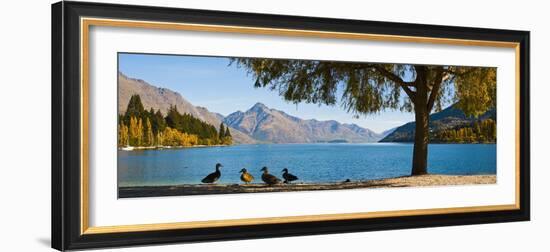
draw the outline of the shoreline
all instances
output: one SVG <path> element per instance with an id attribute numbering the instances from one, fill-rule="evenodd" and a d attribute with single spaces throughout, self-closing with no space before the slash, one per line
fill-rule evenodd
<path id="1" fill-rule="evenodd" d="M 309 191 L 326 190 L 356 189 L 373 188 L 389 188 L 412 187 L 435 186 L 469 185 L 480 184 L 496 184 L 496 175 L 447 175 L 427 174 L 429 175 L 409 176 L 361 181 L 310 184 L 306 183 L 278 184 L 276 185 L 268 186 L 262 183 L 244 184 L 190 184 L 159 186 L 127 186 L 118 188 L 118 198 L 125 198 L 148 197 L 171 196 L 198 195 L 223 194 L 248 193 L 275 192 Z"/>
<path id="2" fill-rule="evenodd" d="M 193 148 L 197 148 L 218 147 L 224 147 L 235 146 L 233 145 L 195 145 L 191 146 L 133 146 L 121 147 L 117 147 L 117 150 L 127 151 L 146 150 L 153 150 L 172 149 L 176 149 Z"/>
<path id="3" fill-rule="evenodd" d="M 220 145 L 204 145 L 182 146 L 139 146 L 117 147 L 118 150 L 128 151 L 143 150 L 152 150 L 173 149 L 197 148 L 220 147 L 226 147 L 248 145 L 284 145 L 293 144 L 298 145 L 305 144 L 303 145 L 312 144 L 415 144 L 412 142 L 377 142 L 355 143 L 335 143 L 323 142 L 321 143 L 286 143 L 282 144 L 276 143 L 264 143 L 242 144 Z M 496 144 L 496 142 L 490 142 L 478 143 L 480 142 L 472 143 L 451 143 L 439 142 L 435 142 L 430 144 L 440 145 L 441 144 L 454 144 L 458 145 L 469 144 L 489 145 Z"/>
<path id="4" fill-rule="evenodd" d="M 496 144 L 496 142 L 430 142 L 427 144 L 455 144 L 459 145 L 464 144 Z M 414 142 L 375 142 L 378 143 L 395 143 L 410 144 L 414 144 Z"/>

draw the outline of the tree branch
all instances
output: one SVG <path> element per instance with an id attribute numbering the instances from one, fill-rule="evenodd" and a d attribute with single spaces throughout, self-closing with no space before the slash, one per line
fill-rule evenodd
<path id="1" fill-rule="evenodd" d="M 392 81 L 400 85 L 409 97 L 410 99 L 414 101 L 415 97 L 415 92 L 410 89 L 411 86 L 415 86 L 413 82 L 408 82 L 404 81 L 398 76 L 392 72 L 387 70 L 384 68 L 378 65 L 371 65 L 374 69 Z"/>
<path id="2" fill-rule="evenodd" d="M 467 75 L 474 71 L 475 69 L 474 67 L 470 68 L 463 72 L 459 72 L 453 67 L 446 69 L 442 72 L 449 74 L 453 76 L 448 76 L 447 78 L 459 76 L 462 76 Z"/>

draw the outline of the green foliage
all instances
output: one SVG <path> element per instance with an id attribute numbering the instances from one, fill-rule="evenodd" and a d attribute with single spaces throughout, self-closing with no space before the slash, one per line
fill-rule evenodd
<path id="1" fill-rule="evenodd" d="M 129 102 L 123 119 L 125 124 L 129 124 L 130 120 L 131 117 L 135 117 L 138 118 L 143 116 L 145 110 L 143 106 L 139 95 L 132 95 Z"/>
<path id="2" fill-rule="evenodd" d="M 166 127 L 166 122 L 160 110 L 156 110 L 158 111 L 152 116 L 153 128 L 153 132 L 163 132 Z"/>
<path id="3" fill-rule="evenodd" d="M 432 142 L 453 143 L 492 143 L 496 142 L 496 122 L 491 119 L 487 119 L 482 121 L 477 121 L 469 126 L 452 129 L 448 129 L 435 132 L 431 138 Z"/>
<path id="4" fill-rule="evenodd" d="M 165 118 L 159 110 L 155 112 L 153 108 L 148 111 L 144 109 L 139 95 L 133 95 L 130 100 L 125 114 L 119 116 L 118 137 L 118 144 L 120 147 L 125 146 L 176 146 L 209 145 L 223 144 L 228 145 L 232 144 L 232 137 L 228 134 L 228 128 L 224 127 L 218 132 L 215 127 L 189 114 L 180 114 L 175 106 L 170 107 L 168 114 Z"/>
<path id="5" fill-rule="evenodd" d="M 213 143 L 211 144 L 218 144 L 217 140 L 219 139 L 218 132 L 215 127 L 196 118 L 189 114 L 183 114 L 183 115 L 179 113 L 176 106 L 172 106 L 169 110 L 167 115 L 165 119 L 167 126 L 185 133 L 194 134 L 198 135 L 201 140 L 212 139 Z"/>
<path id="6" fill-rule="evenodd" d="M 220 126 L 219 135 L 219 139 L 221 142 L 221 144 L 227 145 L 231 145 L 232 143 L 232 137 L 229 130 L 229 127 L 224 127 L 223 122 Z"/>
<path id="7" fill-rule="evenodd" d="M 487 109 L 496 107 L 496 69 L 492 68 L 470 67 L 463 67 L 456 70 L 457 71 L 455 84 L 456 96 L 458 102 L 457 105 L 466 115 L 478 116 L 486 111 Z"/>
<path id="8" fill-rule="evenodd" d="M 434 107 L 437 112 L 447 103 L 460 100 L 459 105 L 468 115 L 479 115 L 494 106 L 496 93 L 496 68 L 476 67 L 438 66 L 346 62 L 307 60 L 298 60 L 251 58 L 235 58 L 230 62 L 247 69 L 248 73 L 253 75 L 255 79 L 255 87 L 265 87 L 277 92 L 286 100 L 297 104 L 302 102 L 329 105 L 335 105 L 339 102 L 345 110 L 357 116 L 375 113 L 388 109 L 398 109 L 406 111 L 414 111 L 414 104 L 426 106 L 429 114 Z M 404 93 L 410 99 L 403 99 Z"/>
<path id="9" fill-rule="evenodd" d="M 222 122 L 219 127 L 219 133 L 218 137 L 220 140 L 224 138 L 225 136 L 225 130 L 224 125 Z"/>
<path id="10" fill-rule="evenodd" d="M 330 105 L 335 105 L 338 100 L 338 89 L 342 89 L 342 106 L 347 110 L 359 114 L 365 114 L 377 112 L 385 108 L 398 108 L 401 92 L 397 91 L 399 86 L 372 69 L 369 64 L 328 61 L 259 59 L 237 58 L 232 61 L 246 68 L 255 78 L 255 87 L 266 87 L 278 92 L 285 100 L 297 103 L 303 102 Z M 380 65 L 389 69 L 392 65 Z M 397 68 L 403 67 L 399 64 Z"/>
<path id="11" fill-rule="evenodd" d="M 223 136 L 228 137 L 232 137 L 230 132 L 229 127 L 226 127 L 225 135 Z"/>

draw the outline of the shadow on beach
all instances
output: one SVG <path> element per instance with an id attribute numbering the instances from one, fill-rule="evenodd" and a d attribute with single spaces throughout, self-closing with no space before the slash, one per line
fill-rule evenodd
<path id="1" fill-rule="evenodd" d="M 253 193 L 268 192 L 285 192 L 304 191 L 327 190 L 355 189 L 372 188 L 389 188 L 404 187 L 427 186 L 461 185 L 476 184 L 492 184 L 496 183 L 496 175 L 467 175 L 463 176 L 455 175 L 430 175 L 410 176 L 364 181 L 356 181 L 332 183 L 308 183 L 278 184 L 270 186 L 265 184 L 189 184 L 169 186 L 139 186 L 119 187 L 119 198 L 151 197 L 166 196 L 200 195 L 219 194 Z"/>

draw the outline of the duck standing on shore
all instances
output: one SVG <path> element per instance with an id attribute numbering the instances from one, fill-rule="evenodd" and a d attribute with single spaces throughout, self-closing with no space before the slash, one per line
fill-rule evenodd
<path id="1" fill-rule="evenodd" d="M 240 177 L 241 181 L 243 181 L 246 185 L 254 180 L 254 177 L 249 173 L 248 173 L 246 168 L 242 168 L 240 172 L 242 175 Z"/>
<path id="2" fill-rule="evenodd" d="M 219 163 L 217 163 L 215 167 L 216 167 L 216 171 L 208 175 L 200 181 L 202 181 L 202 183 L 215 183 L 221 176 L 220 167 L 224 167 Z"/>
<path id="3" fill-rule="evenodd" d="M 290 174 L 287 168 L 285 168 L 281 171 L 283 172 L 284 184 L 289 183 L 293 181 L 298 180 L 298 177 L 292 174 Z"/>
<path id="4" fill-rule="evenodd" d="M 267 184 L 271 186 L 272 185 L 280 183 L 281 181 L 280 179 L 273 175 L 269 174 L 268 169 L 268 168 L 264 166 L 260 171 L 263 171 L 262 178 L 263 181 Z"/>

